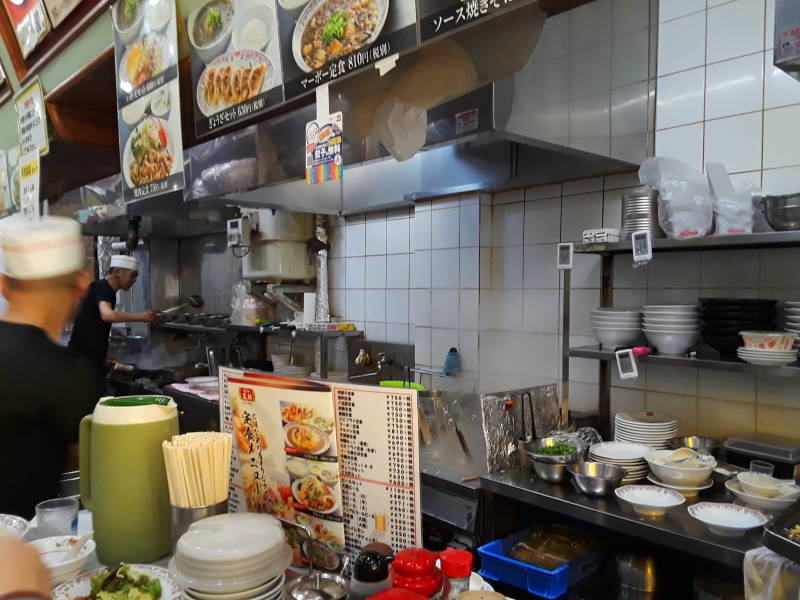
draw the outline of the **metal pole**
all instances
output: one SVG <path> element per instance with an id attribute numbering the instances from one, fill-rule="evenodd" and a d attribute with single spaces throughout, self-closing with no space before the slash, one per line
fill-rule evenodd
<path id="1" fill-rule="evenodd" d="M 611 434 L 611 411 L 610 407 L 611 373 L 612 362 L 608 361 L 599 361 L 599 378 L 598 417 L 601 435 L 607 440 Z M 614 256 L 610 254 L 603 254 L 601 260 L 601 289 L 600 306 L 609 307 L 613 305 L 613 286 Z"/>
<path id="2" fill-rule="evenodd" d="M 570 358 L 569 354 L 570 340 L 570 299 L 571 271 L 567 268 L 563 273 L 562 339 L 562 369 L 561 386 L 562 390 L 561 413 L 561 422 L 562 428 L 566 428 L 569 423 L 569 362 Z"/>

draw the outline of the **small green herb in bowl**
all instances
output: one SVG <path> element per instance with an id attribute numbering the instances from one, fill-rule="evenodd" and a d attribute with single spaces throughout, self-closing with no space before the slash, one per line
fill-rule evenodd
<path id="1" fill-rule="evenodd" d="M 573 454 L 577 451 L 576 447 L 565 444 L 556 444 L 552 446 L 540 447 L 534 450 L 533 453 L 538 455 L 555 456 Z"/>

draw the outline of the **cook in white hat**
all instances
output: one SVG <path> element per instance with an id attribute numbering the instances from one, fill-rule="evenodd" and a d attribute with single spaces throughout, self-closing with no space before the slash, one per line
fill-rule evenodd
<path id="1" fill-rule="evenodd" d="M 108 341 L 112 323 L 127 322 L 151 322 L 158 316 L 158 311 L 152 310 L 142 313 L 127 313 L 116 311 L 116 291 L 121 290 L 129 290 L 138 279 L 138 262 L 136 258 L 128 255 L 116 255 L 111 258 L 109 271 L 105 277 L 94 282 L 90 286 L 72 330 L 69 346 L 74 353 L 90 359 L 100 380 L 104 380 L 106 371 L 106 356 L 108 349 Z"/>
<path id="2" fill-rule="evenodd" d="M 79 306 L 89 284 L 90 276 L 83 268 L 84 249 L 79 224 L 67 218 L 51 217 L 34 220 L 14 216 L 0 222 L 0 244 L 4 258 L 0 286 L 0 290 L 8 303 L 6 311 L 0 318 L 0 461 L 0 472 L 4 473 L 4 481 L 0 489 L 0 512 L 32 517 L 36 503 L 57 496 L 59 476 L 68 466 L 69 447 L 77 440 L 78 426 L 81 417 L 89 412 L 102 394 L 88 360 L 77 358 L 68 350 L 55 342 Z M 19 461 L 20 453 L 24 454 L 25 460 Z"/>

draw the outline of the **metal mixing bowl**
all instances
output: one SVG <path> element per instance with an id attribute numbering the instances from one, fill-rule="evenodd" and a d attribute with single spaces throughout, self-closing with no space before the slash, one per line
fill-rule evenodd
<path id="1" fill-rule="evenodd" d="M 800 229 L 800 194 L 791 194 L 779 196 L 764 196 L 761 200 L 761 207 L 767 221 L 772 228 L 778 231 L 787 231 Z"/>
<path id="2" fill-rule="evenodd" d="M 550 482 L 560 482 L 564 480 L 569 464 L 555 464 L 542 462 L 536 459 L 532 459 L 534 470 L 538 478 Z"/>
<path id="3" fill-rule="evenodd" d="M 618 487 L 625 475 L 625 470 L 620 467 L 600 462 L 585 462 L 566 466 L 571 473 L 574 481 L 580 491 L 588 495 L 595 496 L 604 496 L 609 494 Z"/>
<path id="4" fill-rule="evenodd" d="M 714 456 L 716 456 L 721 446 L 721 440 L 709 437 L 691 436 L 677 437 L 669 439 L 667 443 L 670 449 L 674 450 L 685 447 L 691 448 L 696 451 L 700 449 L 704 449 Z"/>
<path id="5" fill-rule="evenodd" d="M 551 447 L 564 442 L 551 437 L 552 438 L 543 438 L 534 440 L 525 444 L 524 445 L 525 452 L 531 460 L 549 464 L 569 464 L 577 462 L 579 458 L 579 450 L 577 447 L 575 453 L 560 455 L 542 455 L 535 452 L 537 448 Z"/>

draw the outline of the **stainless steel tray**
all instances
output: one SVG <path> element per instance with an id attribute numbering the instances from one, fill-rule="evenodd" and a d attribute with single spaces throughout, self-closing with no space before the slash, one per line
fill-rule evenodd
<path id="1" fill-rule="evenodd" d="M 800 524 L 800 499 L 798 501 L 773 518 L 768 524 L 764 526 L 763 537 L 763 542 L 766 547 L 783 556 L 793 561 L 800 562 L 800 543 L 790 540 L 787 534 L 786 530 L 796 525 Z"/>

